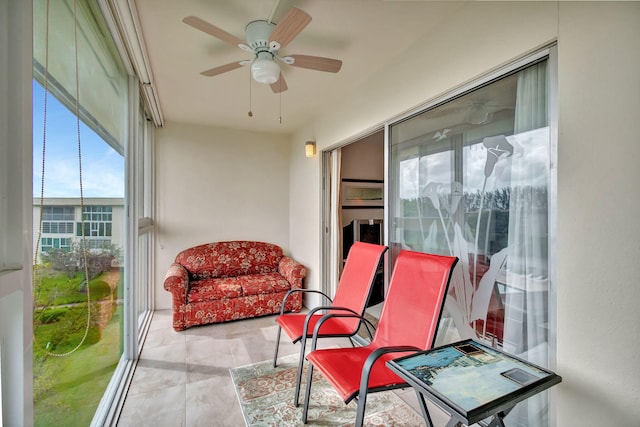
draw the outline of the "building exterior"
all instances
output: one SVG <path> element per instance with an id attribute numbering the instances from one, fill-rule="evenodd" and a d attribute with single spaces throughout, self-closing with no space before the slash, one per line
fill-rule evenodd
<path id="1" fill-rule="evenodd" d="M 71 250 L 74 244 L 80 244 L 84 236 L 86 240 L 86 249 L 96 250 L 113 245 L 120 249 L 124 247 L 124 198 L 86 198 L 82 201 L 78 198 L 46 198 L 41 201 L 38 197 L 33 199 L 33 238 L 34 260 L 40 261 L 40 254 L 51 249 L 64 249 Z M 84 234 L 82 228 L 84 222 Z"/>

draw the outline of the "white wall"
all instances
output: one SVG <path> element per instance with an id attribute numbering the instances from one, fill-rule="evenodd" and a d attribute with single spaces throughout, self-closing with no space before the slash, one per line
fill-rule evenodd
<path id="1" fill-rule="evenodd" d="M 640 3 L 600 3 L 578 4 L 562 2 L 560 17 L 559 66 L 559 118 L 560 122 L 558 173 L 558 369 L 565 379 L 558 395 L 558 425 L 598 426 L 602 425 L 635 426 L 640 424 L 640 289 L 638 282 L 640 275 L 640 221 L 636 220 L 640 207 L 640 71 Z"/>
<path id="2" fill-rule="evenodd" d="M 341 153 L 341 161 L 342 159 L 341 172 L 342 178 L 365 180 L 384 180 L 384 131 L 380 130 L 342 148 Z"/>
<path id="3" fill-rule="evenodd" d="M 304 142 L 310 138 L 294 139 L 290 145 L 291 159 L 289 166 L 289 226 L 290 233 L 289 246 L 291 252 L 297 260 L 305 265 L 308 272 L 303 286 L 308 288 L 319 289 L 320 270 L 318 259 L 319 254 L 317 249 L 320 245 L 322 231 L 319 226 L 320 202 L 319 184 L 321 176 L 320 164 L 321 152 L 312 158 L 306 158 L 304 152 Z"/>
<path id="4" fill-rule="evenodd" d="M 170 294 L 164 290 L 162 281 L 169 266 L 179 251 L 192 246 L 209 242 L 231 240 L 260 240 L 280 245 L 289 255 L 289 147 L 285 137 L 183 124 L 169 122 L 156 131 L 156 277 L 156 308 L 171 308 Z"/>
<path id="5" fill-rule="evenodd" d="M 558 39 L 559 61 L 558 69 L 559 91 L 557 285 L 557 370 L 564 381 L 553 389 L 552 398 L 556 408 L 558 426 L 636 426 L 640 417 L 640 310 L 636 307 L 640 299 L 640 243 L 640 222 L 635 218 L 640 210 L 638 187 L 640 181 L 640 48 L 640 2 L 468 2 L 447 22 L 390 61 L 385 70 L 361 81 L 351 93 L 344 93 L 344 101 L 293 136 L 292 141 L 305 141 L 305 135 L 314 134 L 320 151 L 376 128 L 386 121 L 553 40 Z M 320 224 L 319 196 L 320 192 L 319 156 L 313 159 L 292 156 L 290 188 L 298 209 L 291 209 L 291 249 L 294 254 L 304 254 L 311 271 L 308 286 L 319 289 L 320 230 L 309 229 L 308 224 Z M 295 183 L 305 182 L 304 189 Z"/>

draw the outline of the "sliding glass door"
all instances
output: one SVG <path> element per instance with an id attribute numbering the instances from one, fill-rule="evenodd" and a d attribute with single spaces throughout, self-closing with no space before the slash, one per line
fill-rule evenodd
<path id="1" fill-rule="evenodd" d="M 552 259 L 550 250 L 554 205 L 552 161 L 555 155 L 551 142 L 550 119 L 551 84 L 554 71 L 546 52 L 459 93 L 417 114 L 389 126 L 389 243 L 392 259 L 403 249 L 458 256 L 459 260 L 446 301 L 446 311 L 438 335 L 439 344 L 465 338 L 475 338 L 544 366 L 549 366 L 553 357 L 549 342 L 555 327 L 550 309 Z M 546 401 L 543 397 L 511 416 L 516 425 L 544 425 L 546 421 Z"/>

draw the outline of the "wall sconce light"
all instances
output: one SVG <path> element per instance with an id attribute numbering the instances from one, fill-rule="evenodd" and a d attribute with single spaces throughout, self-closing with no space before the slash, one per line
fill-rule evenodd
<path id="1" fill-rule="evenodd" d="M 309 157 L 314 157 L 316 153 L 316 145 L 315 141 L 307 141 L 305 144 L 305 153 L 306 157 L 311 158 Z"/>

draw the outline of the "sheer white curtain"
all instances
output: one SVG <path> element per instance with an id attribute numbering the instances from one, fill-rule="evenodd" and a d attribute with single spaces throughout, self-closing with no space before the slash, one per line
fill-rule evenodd
<path id="1" fill-rule="evenodd" d="M 511 169 L 511 191 L 509 213 L 508 249 L 506 280 L 508 288 L 505 304 L 504 350 L 544 367 L 549 365 L 548 332 L 548 291 L 549 287 L 548 264 L 548 213 L 549 129 L 547 125 L 547 61 L 520 71 L 517 83 L 514 135 L 509 139 L 514 147 Z M 547 424 L 546 394 L 528 400 L 526 404 L 519 405 L 511 416 L 518 425 L 542 426 Z"/>
<path id="2" fill-rule="evenodd" d="M 514 146 L 511 175 L 512 180 L 509 215 L 507 283 L 512 284 L 516 291 L 507 293 L 505 329 L 505 348 L 517 354 L 522 354 L 534 363 L 547 364 L 547 348 L 536 348 L 541 345 L 546 347 L 546 332 L 544 326 L 547 317 L 548 263 L 547 255 L 548 235 L 547 189 L 549 136 L 546 124 L 546 62 L 522 71 L 518 79 L 514 134 L 511 140 Z"/>
<path id="3" fill-rule="evenodd" d="M 331 191 L 330 196 L 331 200 L 330 219 L 330 272 L 328 295 L 334 297 L 342 267 L 342 261 L 341 232 L 342 228 L 341 217 L 340 193 L 341 173 L 341 149 L 339 148 L 332 151 L 330 159 L 331 163 Z"/>

